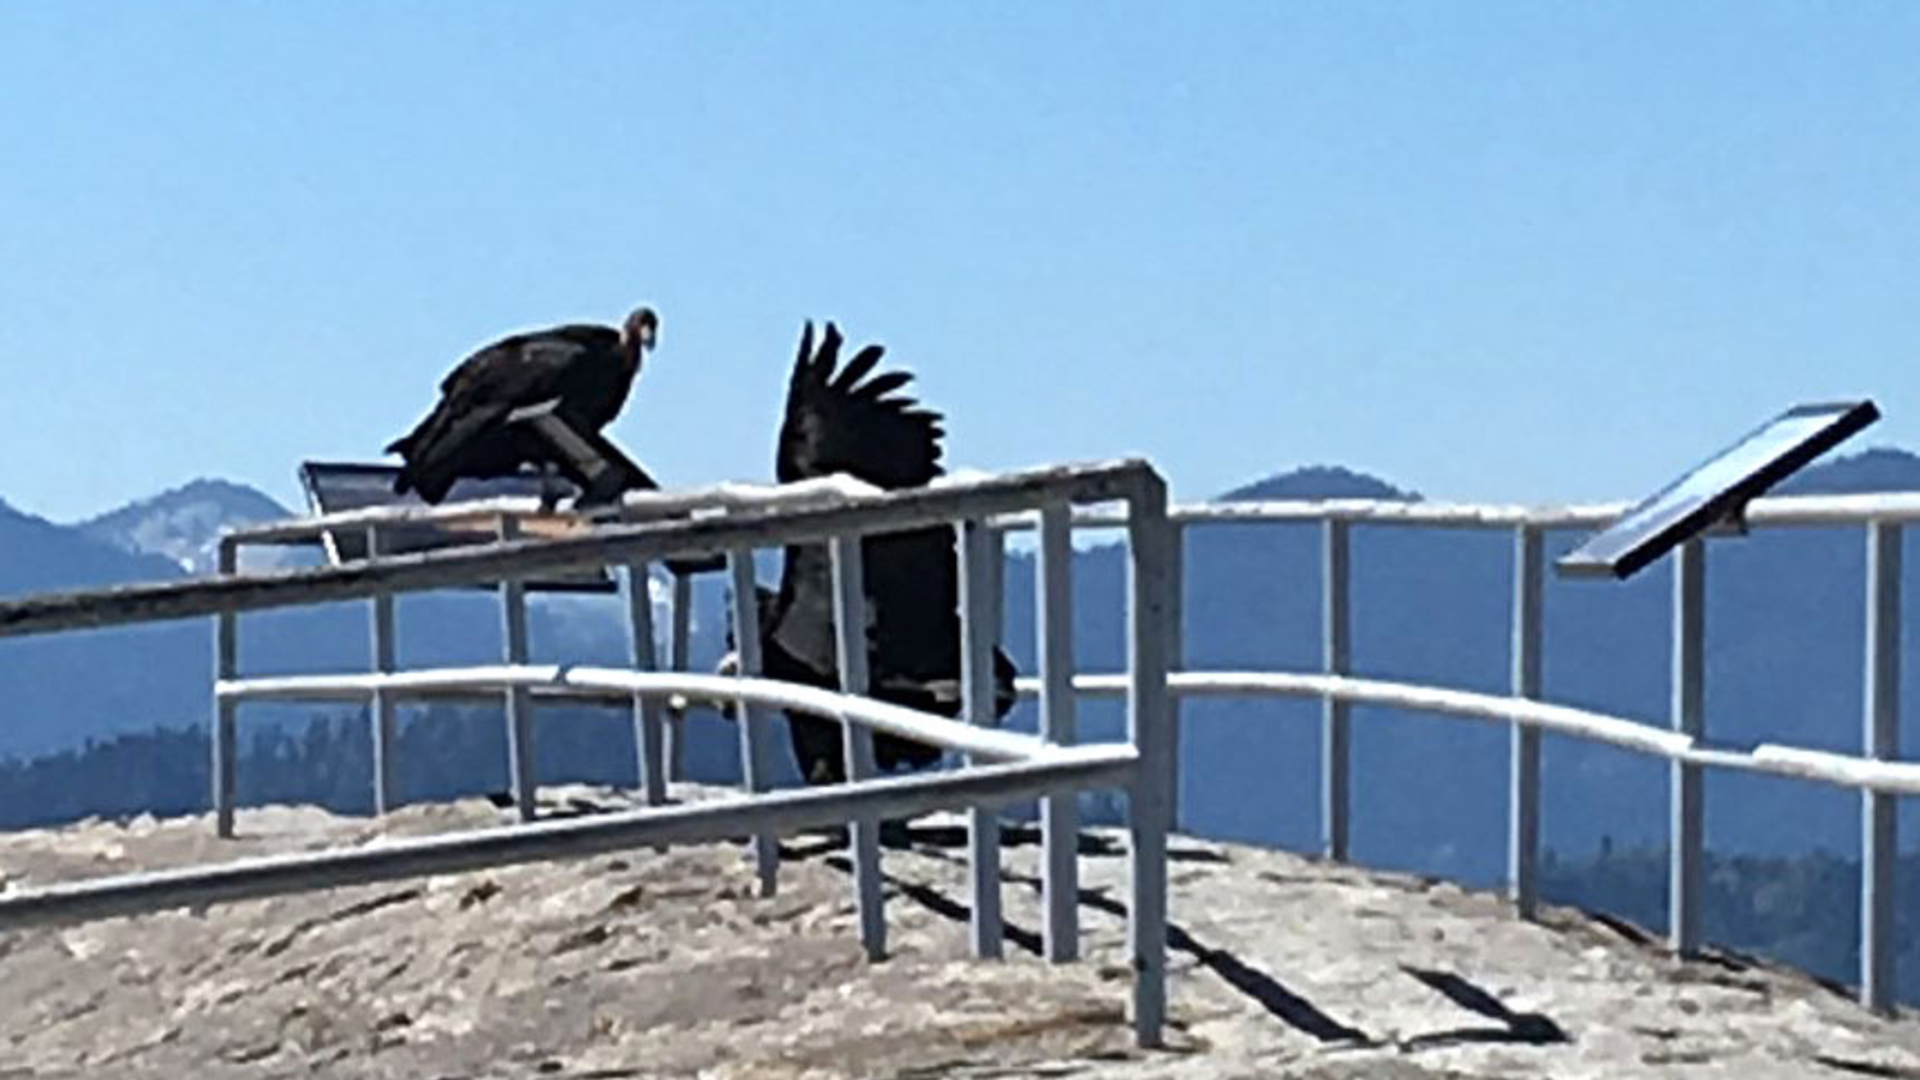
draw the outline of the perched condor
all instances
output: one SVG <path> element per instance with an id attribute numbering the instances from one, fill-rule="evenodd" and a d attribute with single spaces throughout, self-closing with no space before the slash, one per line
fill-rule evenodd
<path id="1" fill-rule="evenodd" d="M 518 408 L 558 400 L 557 413 L 581 434 L 596 434 L 619 414 L 643 362 L 644 353 L 656 345 L 659 321 L 651 307 L 635 308 L 618 330 L 608 326 L 575 324 L 510 336 L 478 350 L 462 362 L 440 383 L 441 401 L 414 429 L 385 448 L 406 460 L 393 486 L 398 495 L 414 489 L 428 502 L 439 503 L 457 478 L 502 476 L 517 471 L 523 464 L 548 465 L 543 443 L 506 425 L 506 417 Z"/>
<path id="2" fill-rule="evenodd" d="M 829 322 L 816 352 L 811 322 L 806 325 L 791 378 L 777 449 L 776 476 L 783 483 L 845 472 L 887 490 L 923 485 L 941 474 L 941 416 L 908 397 L 888 396 L 912 380 L 910 372 L 894 371 L 872 376 L 885 350 L 868 344 L 836 373 L 842 336 Z M 862 552 L 868 626 L 870 694 L 879 700 L 951 717 L 959 713 L 960 632 L 954 530 L 938 526 L 864 538 Z M 830 557 L 824 544 L 787 546 L 779 591 L 757 590 L 765 676 L 825 688 L 838 687 Z M 799 770 L 809 784 L 837 783 L 845 780 L 844 742 L 839 722 L 789 712 L 789 730 Z M 880 770 L 924 767 L 940 759 L 939 749 L 877 732 L 874 757 Z M 1014 664 L 996 647 L 994 665 L 996 716 L 1004 716 L 1014 703 Z"/>

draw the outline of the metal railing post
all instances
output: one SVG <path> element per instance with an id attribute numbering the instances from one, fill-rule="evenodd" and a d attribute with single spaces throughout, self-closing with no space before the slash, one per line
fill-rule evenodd
<path id="1" fill-rule="evenodd" d="M 667 801 L 667 787 L 661 702 L 657 699 L 635 695 L 632 708 L 638 772 L 647 806 L 660 806 Z M 630 647 L 634 669 L 640 671 L 658 670 L 650 588 L 650 563 L 637 562 L 627 565 Z"/>
<path id="2" fill-rule="evenodd" d="M 1170 743 L 1168 675 L 1169 554 L 1170 546 L 1165 487 L 1156 475 L 1142 481 L 1129 501 L 1128 524 L 1129 553 L 1128 716 L 1129 737 L 1138 755 L 1137 770 L 1129 795 L 1131 897 L 1129 907 L 1128 940 L 1135 980 L 1133 1022 L 1136 1041 L 1142 1048 L 1161 1045 L 1166 1011 L 1167 875 L 1168 830 L 1172 815 L 1170 771 L 1174 763 Z"/>
<path id="3" fill-rule="evenodd" d="M 236 792 L 236 713 L 239 702 L 214 695 L 210 739 L 210 793 L 215 815 L 217 837 L 230 838 L 234 835 Z M 215 671 L 217 681 L 238 678 L 238 614 L 230 607 L 220 611 L 216 618 L 215 649 Z M 230 537 L 222 537 L 218 545 L 218 573 L 227 577 L 237 570 L 238 543 Z"/>
<path id="4" fill-rule="evenodd" d="M 1669 937 L 1672 948 L 1683 957 L 1696 954 L 1701 943 L 1704 836 L 1704 796 L 1702 766 L 1674 760 L 1670 765 L 1670 816 Z M 1703 540 L 1695 539 L 1682 543 L 1673 554 L 1671 726 L 1674 731 L 1698 738 L 1704 733 L 1705 549 Z"/>
<path id="5" fill-rule="evenodd" d="M 1036 571 L 1036 636 L 1041 683 L 1039 703 L 1041 733 L 1049 743 L 1071 746 L 1076 740 L 1076 701 L 1072 684 L 1074 669 L 1072 626 L 1071 522 L 1069 505 L 1054 503 L 1040 508 Z M 1077 792 L 1046 796 L 1040 801 L 1043 854 L 1042 901 L 1045 914 L 1043 946 L 1046 959 L 1060 964 L 1078 957 L 1078 819 Z"/>
<path id="6" fill-rule="evenodd" d="M 1170 672 L 1183 670 L 1185 665 L 1184 635 L 1184 548 L 1185 530 L 1181 523 L 1170 519 L 1166 532 L 1166 553 L 1168 577 L 1165 589 L 1167 610 L 1165 625 L 1168 638 L 1167 657 Z M 1170 694 L 1166 704 L 1169 728 L 1168 751 L 1172 759 L 1168 774 L 1169 828 L 1178 830 L 1180 815 L 1184 730 L 1181 699 Z"/>
<path id="7" fill-rule="evenodd" d="M 396 729 L 397 707 L 392 695 L 376 688 L 369 708 L 374 814 L 383 816 L 396 807 L 393 752 Z M 370 614 L 371 660 L 375 671 L 384 674 L 396 671 L 395 600 L 391 592 L 380 592 L 373 597 Z M 376 524 L 366 528 L 365 539 L 369 559 L 377 559 L 382 552 L 382 532 Z"/>
<path id="8" fill-rule="evenodd" d="M 533 704 L 530 692 L 525 687 L 514 687 L 505 694 L 505 718 L 507 738 L 509 782 L 520 819 L 529 822 L 537 816 L 536 783 L 533 738 Z M 507 577 L 498 584 L 502 607 L 504 660 L 508 665 L 522 665 L 528 663 L 529 643 L 524 579 L 516 575 Z M 510 515 L 501 515 L 498 525 L 498 535 L 502 543 L 518 539 L 520 532 L 519 521 Z"/>
<path id="9" fill-rule="evenodd" d="M 691 576 L 677 572 L 673 573 L 669 638 L 669 663 L 673 671 L 686 671 L 690 662 L 691 621 L 693 601 Z M 667 727 L 665 756 L 668 778 L 673 781 L 685 781 L 686 735 L 684 713 L 677 713 L 670 717 Z"/>
<path id="10" fill-rule="evenodd" d="M 1538 900 L 1537 868 L 1540 843 L 1540 786 L 1541 734 L 1537 728 L 1515 722 L 1510 729 L 1510 775 L 1508 880 L 1510 896 L 1521 918 L 1531 918 L 1536 912 Z M 1520 698 L 1539 699 L 1542 685 L 1543 586 L 1543 535 L 1538 527 L 1522 526 L 1515 531 L 1511 628 L 1511 693 Z"/>
<path id="11" fill-rule="evenodd" d="M 757 591 L 752 548 L 729 552 L 728 565 L 733 594 L 732 611 L 739 676 L 756 676 L 763 670 Z M 760 709 L 739 698 L 736 703 L 744 787 L 749 794 L 767 791 L 772 786 L 766 718 Z M 777 889 L 779 853 L 775 834 L 761 831 L 752 837 L 751 844 L 761 896 L 772 897 Z"/>
<path id="12" fill-rule="evenodd" d="M 1350 855 L 1350 705 L 1345 701 L 1329 698 L 1323 700 L 1322 751 L 1322 851 L 1328 858 L 1344 862 Z M 1323 668 L 1330 676 L 1351 674 L 1350 597 L 1350 525 L 1347 521 L 1330 519 L 1323 523 Z"/>
<path id="13" fill-rule="evenodd" d="M 1005 624 L 1004 611 L 1005 585 L 1005 529 L 986 527 L 987 543 L 993 556 L 985 566 L 986 576 L 982 579 L 985 588 L 984 617 L 992 641 L 997 644 L 1004 635 Z M 997 725 L 997 719 L 988 721 Z"/>
<path id="14" fill-rule="evenodd" d="M 961 688 L 964 719 L 974 725 L 995 725 L 995 686 L 993 656 L 997 634 L 991 620 L 991 587 L 996 577 L 991 565 L 1003 556 L 998 535 L 979 521 L 970 519 L 956 523 L 961 641 Z M 976 805 L 968 810 L 970 942 L 975 957 L 995 960 L 1003 955 L 1003 927 L 1001 885 L 1001 843 L 997 810 Z"/>
<path id="15" fill-rule="evenodd" d="M 1903 530 L 1899 524 L 1876 521 L 1868 525 L 1866 563 L 1866 648 L 1864 698 L 1864 751 L 1867 757 L 1883 760 L 1897 759 L 1899 748 L 1902 625 L 1900 615 Z M 1862 789 L 1862 874 L 1861 881 L 1860 1000 L 1871 1009 L 1886 1012 L 1892 1009 L 1895 994 L 1897 799 L 1892 793 Z"/>
<path id="16" fill-rule="evenodd" d="M 834 588 L 833 616 L 836 633 L 836 656 L 843 693 L 866 696 L 869 688 L 867 626 L 861 540 L 858 536 L 835 537 L 829 544 Z M 855 899 L 863 948 L 870 961 L 882 960 L 886 952 L 886 929 L 878 837 L 879 818 L 871 815 L 860 815 L 850 822 L 849 838 L 854 872 Z M 876 775 L 872 735 L 865 725 L 843 720 L 842 727 L 846 777 L 855 784 Z"/>

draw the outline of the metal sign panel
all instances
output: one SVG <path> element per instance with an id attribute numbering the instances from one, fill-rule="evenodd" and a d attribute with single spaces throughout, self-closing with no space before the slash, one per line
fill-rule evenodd
<path id="1" fill-rule="evenodd" d="M 1880 413 L 1870 400 L 1797 405 L 1781 413 L 1629 510 L 1619 520 L 1555 563 L 1562 576 L 1627 578 L 1675 546 L 1739 514 L 1747 502 L 1877 419 Z"/>
<path id="2" fill-rule="evenodd" d="M 298 471 L 312 511 L 321 515 L 379 506 L 426 505 L 415 492 L 397 496 L 392 488 L 399 468 L 381 463 L 303 462 Z M 494 520 L 480 515 L 473 522 L 455 521 L 382 526 L 382 547 L 385 554 L 410 553 L 491 542 L 498 538 Z M 450 503 L 505 497 L 539 498 L 546 483 L 562 493 L 562 498 L 576 496 L 579 490 L 564 478 L 524 473 L 492 478 L 462 478 L 454 482 L 444 502 Z M 615 591 L 618 582 L 605 569 L 562 574 L 526 582 L 531 591 Z M 366 557 L 366 532 L 357 529 L 328 530 L 325 546 L 329 558 L 336 562 L 355 561 Z M 540 518 L 523 524 L 525 535 L 542 535 Z M 569 522 L 565 531 L 575 531 L 585 524 Z"/>

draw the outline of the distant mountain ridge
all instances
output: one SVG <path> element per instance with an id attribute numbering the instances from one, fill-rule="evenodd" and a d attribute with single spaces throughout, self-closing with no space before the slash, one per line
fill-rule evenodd
<path id="1" fill-rule="evenodd" d="M 1283 472 L 1231 489 L 1217 497 L 1218 501 L 1366 499 L 1421 501 L 1420 493 L 1403 490 L 1379 478 L 1339 466 L 1310 465 Z"/>
<path id="2" fill-rule="evenodd" d="M 129 552 L 162 556 L 171 560 L 191 575 L 207 573 L 216 568 L 218 536 L 223 528 L 289 517 L 292 512 L 267 495 L 251 487 L 217 479 L 201 478 L 151 497 L 138 500 L 79 523 L 77 529 Z"/>
<path id="3" fill-rule="evenodd" d="M 1775 488 L 1772 494 L 1850 494 L 1920 490 L 1920 456 L 1893 447 L 1877 447 L 1817 464 L 1793 475 Z"/>
<path id="4" fill-rule="evenodd" d="M 177 577 L 180 568 L 169 559 L 127 550 L 106 540 L 0 503 L 0 596 L 63 588 Z"/>

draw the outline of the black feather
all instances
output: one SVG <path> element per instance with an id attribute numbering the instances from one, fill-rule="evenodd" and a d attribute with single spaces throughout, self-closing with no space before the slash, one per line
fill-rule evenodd
<path id="1" fill-rule="evenodd" d="M 517 432 L 503 422 L 514 409 L 558 399 L 560 414 L 585 435 L 599 432 L 618 415 L 631 389 L 639 361 L 638 347 L 625 344 L 619 331 L 606 326 L 568 325 L 504 338 L 473 353 L 448 373 L 440 383 L 442 397 L 433 410 L 410 432 L 388 444 L 387 452 L 400 454 L 405 461 L 395 482 L 396 493 L 417 490 L 428 502 L 439 502 L 457 478 L 506 475 L 546 457 L 544 445 Z"/>
<path id="2" fill-rule="evenodd" d="M 815 348 L 811 322 L 806 325 L 794 363 L 776 457 L 776 474 L 783 483 L 844 472 L 888 490 L 921 486 L 942 474 L 942 416 L 909 397 L 886 397 L 914 378 L 904 371 L 874 373 L 885 351 L 876 344 L 863 348 L 834 376 L 843 337 L 830 321 Z M 952 529 L 939 526 L 865 538 L 862 545 L 865 591 L 871 627 L 868 637 L 871 691 L 878 699 L 941 715 L 956 716 L 960 703 L 951 689 L 959 674 L 958 582 Z M 830 562 L 822 545 L 793 545 L 786 548 L 780 588 L 761 617 L 764 670 L 769 677 L 827 688 L 838 687 Z M 789 713 L 789 732 L 802 775 L 814 783 L 844 780 L 844 747 L 839 723 Z M 876 762 L 882 769 L 926 766 L 940 759 L 941 751 L 884 734 L 874 737 Z M 994 659 L 996 713 L 1003 716 L 1013 703 L 1014 665 L 996 648 Z"/>
<path id="3" fill-rule="evenodd" d="M 858 352 L 842 371 L 832 384 L 834 389 L 844 392 L 849 391 L 877 365 L 884 354 L 884 348 L 877 345 L 869 345 Z"/>

